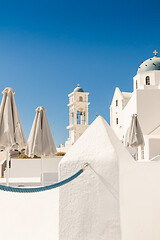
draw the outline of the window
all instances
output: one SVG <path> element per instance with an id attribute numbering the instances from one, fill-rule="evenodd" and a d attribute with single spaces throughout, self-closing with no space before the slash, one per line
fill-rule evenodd
<path id="1" fill-rule="evenodd" d="M 136 79 L 136 89 L 138 89 L 138 83 Z"/>
<path id="2" fill-rule="evenodd" d="M 118 126 L 118 118 L 116 118 L 116 123 Z"/>
<path id="3" fill-rule="evenodd" d="M 150 85 L 150 77 L 148 75 L 146 78 L 146 85 Z"/>
<path id="4" fill-rule="evenodd" d="M 81 95 L 79 98 L 79 102 L 83 102 L 83 99 Z"/>
<path id="5" fill-rule="evenodd" d="M 118 106 L 118 100 L 116 100 L 116 106 Z"/>

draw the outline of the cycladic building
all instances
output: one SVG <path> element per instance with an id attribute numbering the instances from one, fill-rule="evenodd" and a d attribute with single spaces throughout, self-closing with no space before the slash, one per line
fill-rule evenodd
<path id="1" fill-rule="evenodd" d="M 111 126 L 120 140 L 125 143 L 125 138 L 128 127 L 129 129 L 132 114 L 137 114 L 138 118 L 144 137 L 145 143 L 144 147 L 138 147 L 137 160 L 147 159 L 148 160 L 158 156 L 160 153 L 160 57 L 157 56 L 157 52 L 154 51 L 155 56 L 144 61 L 139 67 L 136 74 L 133 78 L 133 92 L 121 92 L 119 88 L 116 88 L 110 108 L 110 122 Z"/>
<path id="2" fill-rule="evenodd" d="M 67 152 L 72 145 L 73 145 L 89 126 L 88 121 L 88 115 L 89 115 L 88 111 L 88 107 L 90 103 L 88 102 L 88 98 L 89 92 L 84 92 L 84 91 L 77 83 L 77 87 L 73 90 L 73 92 L 68 95 L 69 99 L 69 105 L 68 103 L 69 111 L 69 124 L 67 127 L 67 128 L 69 131 L 69 137 L 65 143 L 65 146 L 60 146 L 62 147 L 56 150 L 61 151 Z"/>

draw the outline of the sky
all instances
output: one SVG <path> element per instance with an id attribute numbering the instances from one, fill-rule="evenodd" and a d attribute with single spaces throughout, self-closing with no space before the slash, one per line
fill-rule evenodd
<path id="1" fill-rule="evenodd" d="M 159 29 L 160 9 L 160 1 L 143 1 L 139 0 L 131 1 L 117 0 L 113 1 L 103 0 L 60 0 L 56 1 L 52 0 L 0 0 L 0 91 L 2 92 L 5 87 L 12 87 L 15 92 L 15 100 L 27 140 L 35 115 L 35 109 L 39 106 L 44 106 L 55 142 L 57 146 L 65 142 L 68 136 L 68 131 L 66 127 L 69 121 L 68 106 L 68 94 L 72 92 L 78 83 L 85 91 L 90 93 L 89 98 L 90 103 L 89 110 L 89 123 L 92 123 L 97 114 L 103 116 L 109 123 L 109 108 L 114 93 L 115 87 L 119 87 L 121 91 L 132 91 L 133 85 L 133 79 L 141 62 L 153 56 L 153 52 L 155 49 L 160 52 L 160 33 Z"/>

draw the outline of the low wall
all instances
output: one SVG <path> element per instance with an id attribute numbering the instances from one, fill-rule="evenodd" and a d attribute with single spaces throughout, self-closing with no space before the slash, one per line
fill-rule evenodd
<path id="1" fill-rule="evenodd" d="M 15 178 L 36 177 L 40 177 L 41 171 L 41 159 L 11 159 L 11 163 L 10 174 L 10 178 Z"/>
<path id="2" fill-rule="evenodd" d="M 1 239 L 10 240 L 58 240 L 59 222 L 59 189 L 58 188 L 43 192 L 37 193 L 12 193 L 0 191 L 0 211 L 1 215 L 0 222 L 0 233 Z"/>
<path id="3" fill-rule="evenodd" d="M 40 177 L 41 173 L 41 159 L 11 159 L 10 177 Z M 44 158 L 43 161 L 43 172 L 46 173 L 55 172 L 53 173 L 58 173 L 58 165 L 62 157 L 61 157 L 55 156 L 57 157 L 49 158 Z"/>

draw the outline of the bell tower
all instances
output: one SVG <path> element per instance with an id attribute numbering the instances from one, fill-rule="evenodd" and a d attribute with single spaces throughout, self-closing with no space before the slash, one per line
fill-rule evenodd
<path id="1" fill-rule="evenodd" d="M 88 101 L 88 97 L 89 93 L 88 92 L 84 92 L 82 88 L 78 84 L 74 91 L 68 95 L 69 99 L 69 105 L 68 103 L 69 111 L 69 126 L 67 126 L 67 128 L 69 131 L 69 138 L 67 142 L 69 142 L 73 145 L 77 140 L 83 133 L 87 128 L 89 126 L 88 123 L 88 105 L 90 104 Z"/>

